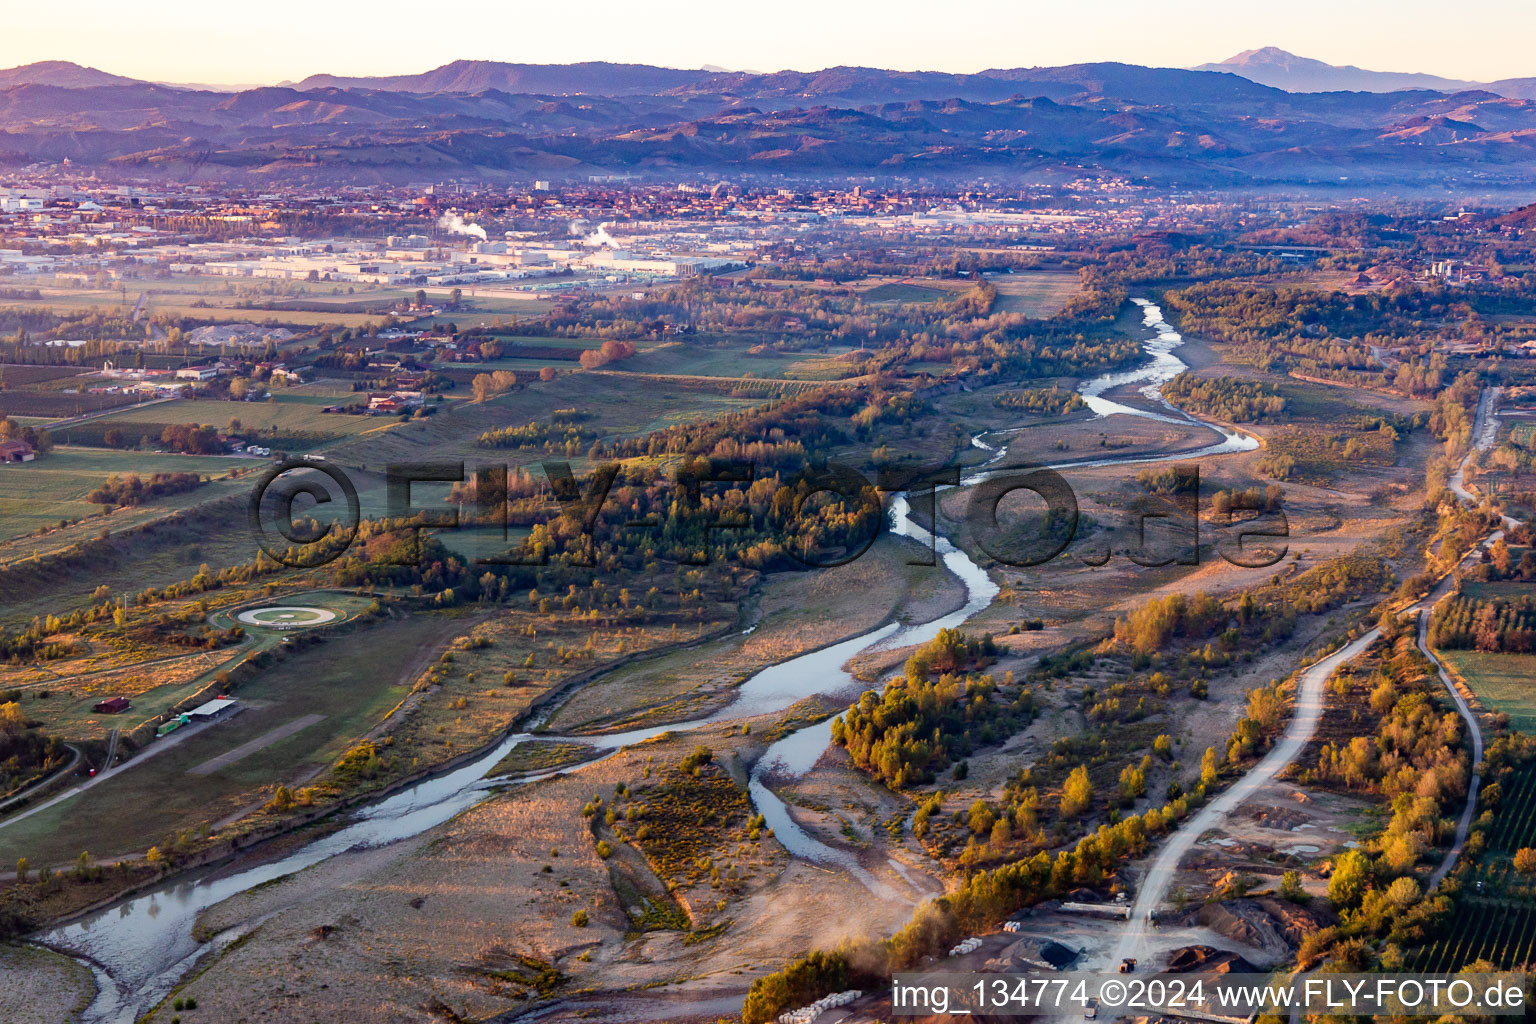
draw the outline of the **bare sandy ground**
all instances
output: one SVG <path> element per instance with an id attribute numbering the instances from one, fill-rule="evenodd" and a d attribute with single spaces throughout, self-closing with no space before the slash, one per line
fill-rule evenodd
<path id="1" fill-rule="evenodd" d="M 89 1003 L 97 990 L 89 970 L 79 963 L 61 955 L 38 947 L 0 943 L 0 1019 L 9 1024 L 69 1024 Z"/>
<path id="2" fill-rule="evenodd" d="M 720 850 L 745 869 L 746 891 L 711 918 L 730 922 L 716 938 L 687 945 L 676 931 L 625 937 L 632 925 L 619 904 L 580 807 L 595 795 L 612 793 L 615 782 L 637 783 L 645 769 L 679 758 L 699 737 L 637 747 L 573 773 L 496 797 L 422 837 L 386 848 L 349 854 L 276 884 L 242 895 L 211 910 L 199 924 L 205 935 L 238 924 L 261 922 L 252 940 L 226 953 L 186 987 L 209 1017 L 231 1023 L 329 1020 L 416 1021 L 440 1005 L 469 1020 L 525 1006 L 494 976 L 522 953 L 552 963 L 571 979 L 560 991 L 634 989 L 664 984 L 666 991 L 744 992 L 754 975 L 781 962 L 787 951 L 828 944 L 853 935 L 889 932 L 910 915 L 911 901 L 876 901 L 867 890 L 815 865 L 794 861 L 768 837 L 754 850 Z M 570 919 L 576 910 L 587 910 L 591 924 L 577 928 Z M 724 736 L 710 739 L 719 757 L 729 756 Z"/>

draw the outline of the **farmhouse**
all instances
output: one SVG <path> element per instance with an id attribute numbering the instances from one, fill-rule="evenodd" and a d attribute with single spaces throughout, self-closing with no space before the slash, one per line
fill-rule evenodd
<path id="1" fill-rule="evenodd" d="M 0 441 L 0 463 L 21 463 L 33 461 L 35 457 L 35 452 L 31 445 L 24 441 L 18 440 Z"/>

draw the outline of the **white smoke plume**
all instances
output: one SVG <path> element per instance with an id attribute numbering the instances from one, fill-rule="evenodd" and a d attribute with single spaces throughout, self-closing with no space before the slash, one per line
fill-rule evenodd
<path id="1" fill-rule="evenodd" d="M 611 248 L 620 248 L 619 242 L 607 230 L 610 223 L 606 222 L 599 225 L 596 231 L 587 236 L 585 240 L 586 244 L 595 247 L 605 246 Z"/>
<path id="2" fill-rule="evenodd" d="M 487 239 L 487 235 L 484 229 L 477 224 L 465 222 L 457 212 L 449 211 L 441 215 L 437 223 L 438 228 L 450 234 L 475 237 L 483 241 Z"/>

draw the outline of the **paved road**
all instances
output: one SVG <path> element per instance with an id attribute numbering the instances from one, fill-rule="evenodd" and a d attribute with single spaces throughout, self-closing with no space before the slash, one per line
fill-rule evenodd
<path id="1" fill-rule="evenodd" d="M 74 772 L 80 761 L 82 756 L 80 749 L 72 744 L 66 744 L 73 753 L 71 761 L 66 765 L 30 786 L 25 790 L 5 800 L 0 802 L 0 811 L 16 803 L 27 799 L 33 795 L 35 791 L 53 782 Z"/>
<path id="2" fill-rule="evenodd" d="M 84 782 L 39 804 L 0 821 L 0 830 L 73 797 L 124 771 L 128 770 L 175 746 L 191 736 L 217 723 L 210 722 L 186 726 L 149 744 L 142 752 L 125 763 L 115 766 L 108 766 Z"/>

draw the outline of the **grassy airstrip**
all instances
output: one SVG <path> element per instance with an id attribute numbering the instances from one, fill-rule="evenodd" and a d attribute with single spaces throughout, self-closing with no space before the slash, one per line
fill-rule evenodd
<path id="1" fill-rule="evenodd" d="M 68 859 L 88 847 L 98 856 L 140 851 L 190 822 L 217 820 L 260 801 L 272 782 L 302 782 L 338 759 L 346 749 L 408 694 L 422 648 L 430 649 L 464 626 L 453 618 L 425 615 L 375 624 L 290 655 L 279 670 L 263 671 L 238 688 L 236 695 L 246 707 L 239 715 L 195 734 L 69 800 L 0 829 L 0 856 L 8 864 L 25 855 L 37 863 Z M 324 717 L 246 757 L 211 772 L 192 772 L 207 762 L 302 717 L 317 715 Z M 109 816 L 116 822 L 110 836 L 104 835 L 98 824 Z M 282 603 L 319 600 L 295 594 Z"/>

